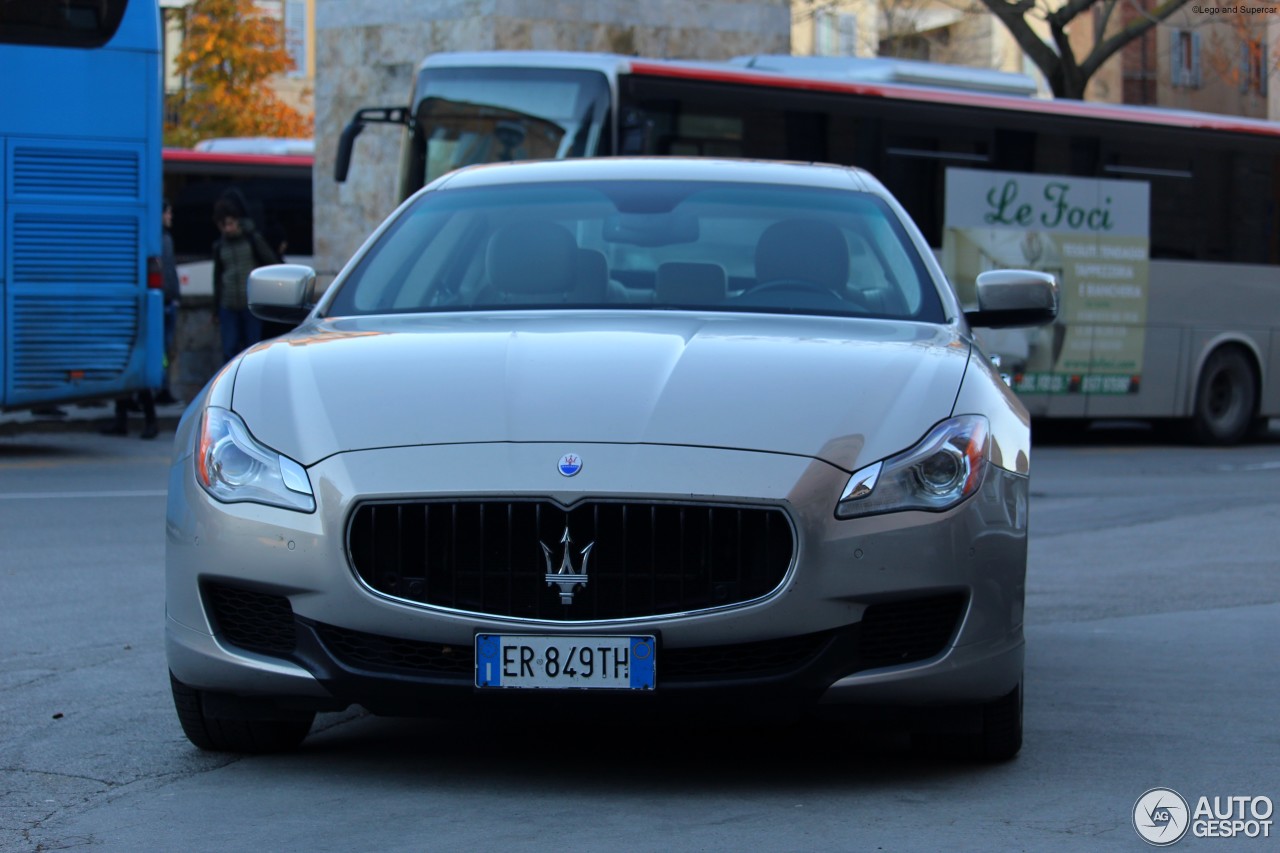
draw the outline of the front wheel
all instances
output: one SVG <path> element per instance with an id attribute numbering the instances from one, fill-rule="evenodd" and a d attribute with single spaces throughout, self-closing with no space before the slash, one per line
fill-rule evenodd
<path id="1" fill-rule="evenodd" d="M 176 711 L 185 734 L 193 744 L 203 750 L 255 754 L 287 751 L 297 747 L 308 734 L 315 715 L 309 712 L 291 713 L 281 711 L 264 713 L 263 706 L 250 700 L 223 694 L 213 695 L 193 688 L 178 680 L 170 673 L 172 692 Z"/>
<path id="2" fill-rule="evenodd" d="M 1023 712 L 1022 689 L 1020 684 L 1010 693 L 982 707 L 982 727 L 972 746 L 972 756 L 982 761 L 1001 762 L 1013 759 L 1021 749 L 1023 737 Z"/>
<path id="3" fill-rule="evenodd" d="M 929 756 L 980 762 L 995 763 L 1010 761 L 1020 752 L 1023 739 L 1023 712 L 1022 687 L 1020 683 L 1010 693 L 982 705 L 954 708 L 944 714 L 941 722 L 944 730 L 949 717 L 962 715 L 975 725 L 963 733 L 924 731 L 915 733 L 913 742 Z"/>
<path id="4" fill-rule="evenodd" d="M 1252 364 L 1242 351 L 1236 348 L 1223 348 L 1214 351 L 1206 361 L 1198 381 L 1196 398 L 1190 426 L 1193 438 L 1200 443 L 1214 445 L 1230 445 L 1241 441 L 1253 425 L 1257 403 L 1257 389 Z"/>

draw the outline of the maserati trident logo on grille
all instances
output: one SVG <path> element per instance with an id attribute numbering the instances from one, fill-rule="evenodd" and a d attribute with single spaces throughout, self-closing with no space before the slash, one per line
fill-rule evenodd
<path id="1" fill-rule="evenodd" d="M 570 477 L 574 476 L 580 472 L 583 464 L 581 458 L 575 454 L 569 453 L 561 457 L 558 463 L 558 469 L 561 474 L 566 477 Z"/>
<path id="2" fill-rule="evenodd" d="M 582 563 L 581 572 L 575 572 L 571 554 L 571 537 L 567 524 L 560 541 L 564 545 L 561 563 L 558 569 L 552 569 L 552 550 L 541 541 L 539 543 L 544 553 L 547 569 L 545 577 L 548 586 L 558 586 L 562 604 L 567 605 L 572 604 L 576 588 L 587 584 L 589 555 L 595 543 L 588 544 L 580 553 Z"/>

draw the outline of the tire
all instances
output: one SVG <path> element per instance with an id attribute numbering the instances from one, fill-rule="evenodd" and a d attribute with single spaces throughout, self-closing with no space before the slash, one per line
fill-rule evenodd
<path id="1" fill-rule="evenodd" d="M 931 757 L 969 762 L 1000 763 L 1014 759 L 1022 747 L 1023 717 L 1022 689 L 1020 685 L 1006 695 L 981 706 L 953 709 L 950 714 L 976 713 L 978 731 L 964 734 L 943 734 L 932 732 L 918 732 L 913 735 L 913 741 L 923 752 Z"/>
<path id="2" fill-rule="evenodd" d="M 197 690 L 179 681 L 170 673 L 171 686 L 176 711 L 185 735 L 196 747 L 208 751 L 259 754 L 292 750 L 300 744 L 309 732 L 315 715 L 311 711 L 291 715 L 281 711 L 279 716 L 263 716 L 263 704 L 225 694 L 216 694 L 217 717 L 207 713 L 212 694 Z"/>
<path id="3" fill-rule="evenodd" d="M 1190 427 L 1192 438 L 1200 443 L 1210 445 L 1229 445 L 1239 443 L 1248 433 L 1255 421 L 1257 405 L 1257 386 L 1252 363 L 1239 348 L 1227 347 L 1215 350 L 1206 361 L 1199 377 Z"/>
<path id="4" fill-rule="evenodd" d="M 975 738 L 972 752 L 975 759 L 988 762 L 1002 762 L 1012 760 L 1021 749 L 1023 736 L 1023 713 L 1022 690 L 1021 684 L 1007 695 L 982 707 L 982 730 Z"/>

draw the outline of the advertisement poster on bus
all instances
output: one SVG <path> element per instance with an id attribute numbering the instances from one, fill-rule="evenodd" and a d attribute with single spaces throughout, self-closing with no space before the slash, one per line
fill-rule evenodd
<path id="1" fill-rule="evenodd" d="M 980 336 L 986 351 L 1001 355 L 1003 370 L 1013 377 L 1015 390 L 1024 393 L 1079 393 L 1116 394 L 1135 393 L 1140 387 L 1148 291 L 1149 227 L 1149 185 L 1143 182 L 1095 179 L 953 168 L 947 170 L 945 218 L 941 261 L 966 307 L 976 304 L 976 276 L 983 271 L 1004 268 L 1034 269 L 1055 274 L 1060 286 L 1060 311 L 1054 325 L 1035 329 L 982 330 Z"/>

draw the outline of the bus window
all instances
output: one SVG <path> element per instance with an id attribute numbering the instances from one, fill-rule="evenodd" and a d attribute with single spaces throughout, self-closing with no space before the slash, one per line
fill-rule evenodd
<path id="1" fill-rule="evenodd" d="M 0 0 L 0 43 L 28 44 L 67 47 L 100 47 L 108 43 L 120 25 L 128 0 Z"/>
<path id="2" fill-rule="evenodd" d="M 777 98 L 750 92 L 737 87 L 705 83 L 685 85 L 643 78 L 628 78 L 622 101 L 625 110 L 637 112 L 649 126 L 648 147 L 643 151 L 623 152 L 668 155 L 686 154 L 773 159 L 808 159 L 788 151 L 788 114 L 777 105 Z"/>
<path id="3" fill-rule="evenodd" d="M 1151 186 L 1151 257 L 1188 260 L 1207 259 L 1217 253 L 1208 248 L 1219 240 L 1210 233 L 1215 226 L 1205 221 L 1204 210 L 1221 193 L 1211 190 L 1212 197 L 1200 197 L 1196 187 L 1205 183 L 1203 170 L 1210 168 L 1208 161 L 1196 162 L 1193 150 L 1166 143 L 1155 145 L 1151 138 L 1111 140 L 1103 148 L 1102 177 L 1144 182 Z"/>
<path id="4" fill-rule="evenodd" d="M 660 117 L 665 120 L 658 123 L 657 150 L 666 155 L 741 157 L 743 152 L 743 119 L 738 116 L 720 116 L 673 111 Z"/>
<path id="5" fill-rule="evenodd" d="M 919 124 L 890 121 L 886 123 L 884 156 L 879 177 L 909 211 L 931 246 L 941 247 L 945 199 L 945 180 L 947 166 L 981 168 L 989 164 L 991 147 L 989 132 L 954 126 L 945 129 Z"/>

